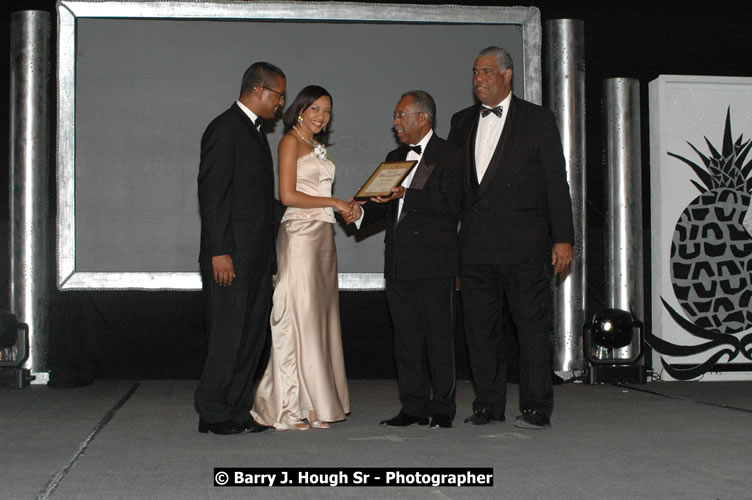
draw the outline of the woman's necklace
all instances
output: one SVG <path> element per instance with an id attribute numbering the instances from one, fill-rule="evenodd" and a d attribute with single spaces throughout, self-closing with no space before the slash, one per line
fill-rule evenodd
<path id="1" fill-rule="evenodd" d="M 304 136 L 303 135 L 297 127 L 295 124 L 292 128 L 296 132 L 298 136 L 302 141 L 310 146 L 315 149 L 316 147 L 320 145 L 320 144 L 315 141 L 308 139 Z"/>
<path id="2" fill-rule="evenodd" d="M 314 156 L 321 160 L 327 160 L 331 161 L 328 155 L 326 147 L 322 144 L 304 137 L 295 124 L 292 128 L 293 128 L 300 139 L 305 143 L 312 147 Z"/>

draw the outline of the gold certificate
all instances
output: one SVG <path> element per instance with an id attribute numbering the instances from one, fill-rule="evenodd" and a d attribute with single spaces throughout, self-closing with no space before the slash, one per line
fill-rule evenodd
<path id="1" fill-rule="evenodd" d="M 382 162 L 354 196 L 354 200 L 367 200 L 373 197 L 388 197 L 392 194 L 391 189 L 394 187 L 399 186 L 418 162 L 414 160 L 409 161 L 387 162 Z"/>

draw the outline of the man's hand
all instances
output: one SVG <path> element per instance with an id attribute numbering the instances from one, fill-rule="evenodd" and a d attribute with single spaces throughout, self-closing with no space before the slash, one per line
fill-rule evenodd
<path id="1" fill-rule="evenodd" d="M 212 263 L 214 278 L 216 282 L 219 286 L 228 286 L 232 284 L 232 280 L 235 278 L 235 274 L 233 262 L 231 256 L 227 254 L 212 257 Z"/>
<path id="2" fill-rule="evenodd" d="M 391 189 L 392 193 L 389 197 L 372 197 L 371 200 L 373 202 L 382 204 L 387 203 L 393 200 L 404 197 L 406 189 L 402 186 L 396 186 Z"/>
<path id="3" fill-rule="evenodd" d="M 351 208 L 350 213 L 350 217 L 345 218 L 345 223 L 350 224 L 356 221 L 360 218 L 362 214 L 362 210 L 361 205 L 365 202 L 359 202 L 352 199 L 348 202 Z"/>
<path id="4" fill-rule="evenodd" d="M 562 278 L 568 273 L 569 267 L 573 259 L 573 246 L 569 243 L 554 243 L 552 249 L 552 264 L 554 267 L 554 272 L 562 274 Z"/>

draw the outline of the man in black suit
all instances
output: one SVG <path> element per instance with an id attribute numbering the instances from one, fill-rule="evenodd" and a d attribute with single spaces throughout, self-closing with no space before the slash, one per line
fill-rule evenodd
<path id="1" fill-rule="evenodd" d="M 393 113 L 393 126 L 401 146 L 389 153 L 385 161 L 415 160 L 419 162 L 399 187 L 393 188 L 391 197 L 373 198 L 362 207 L 354 203 L 353 217 L 366 225 L 386 217 L 385 262 L 386 293 L 395 330 L 395 352 L 401 409 L 397 416 L 381 422 L 382 425 L 400 427 L 416 424 L 426 425 L 431 416 L 431 428 L 450 428 L 456 411 L 455 398 L 454 341 L 453 335 L 454 315 L 453 298 L 458 265 L 457 223 L 462 199 L 462 185 L 461 150 L 435 135 L 433 131 L 436 109 L 433 98 L 425 91 L 411 91 L 402 95 Z"/>
<path id="2" fill-rule="evenodd" d="M 473 66 L 473 88 L 479 103 L 452 116 L 449 140 L 466 150 L 465 199 L 460 234 L 461 276 L 464 324 L 476 395 L 472 414 L 465 422 L 477 425 L 505 419 L 506 373 L 503 344 L 502 318 L 504 303 L 516 327 L 520 349 L 520 414 L 515 423 L 517 427 L 539 429 L 549 426 L 553 407 L 550 279 L 551 271 L 564 274 L 572 259 L 573 227 L 571 203 L 560 136 L 552 112 L 511 95 L 513 62 L 505 50 L 491 46 L 480 52 Z"/>
<path id="3" fill-rule="evenodd" d="M 262 120 L 271 120 L 284 103 L 286 86 L 285 74 L 273 64 L 261 62 L 250 66 L 243 76 L 240 97 L 232 106 L 209 124 L 202 138 L 198 188 L 201 222 L 201 246 L 199 259 L 202 278 L 202 302 L 205 328 L 208 339 L 208 351 L 203 372 L 195 393 L 195 406 L 199 416 L 199 433 L 234 434 L 267 430 L 250 417 L 259 365 L 267 342 L 274 256 L 274 217 L 275 209 L 273 159 L 266 137 L 260 130 Z"/>

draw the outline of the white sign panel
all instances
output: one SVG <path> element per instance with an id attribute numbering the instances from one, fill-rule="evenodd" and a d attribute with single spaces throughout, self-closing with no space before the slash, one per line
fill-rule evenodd
<path id="1" fill-rule="evenodd" d="M 664 379 L 739 380 L 752 378 L 752 213 L 749 209 L 752 178 L 752 78 L 663 75 L 650 83 L 650 123 L 653 330 L 647 341 L 654 349 L 653 365 Z"/>

